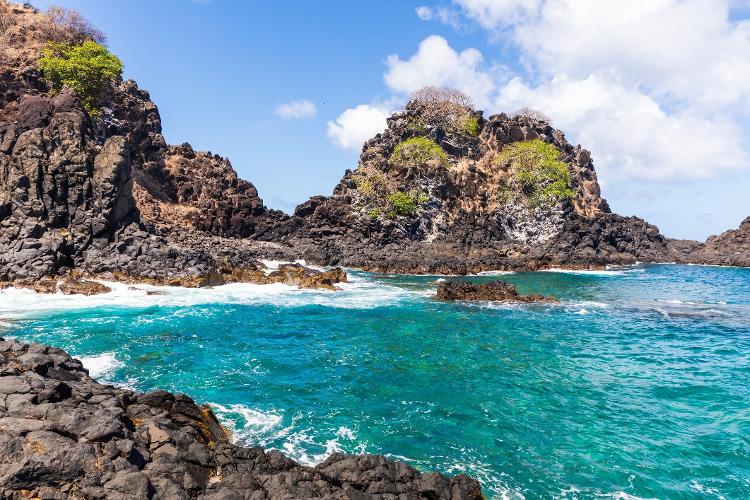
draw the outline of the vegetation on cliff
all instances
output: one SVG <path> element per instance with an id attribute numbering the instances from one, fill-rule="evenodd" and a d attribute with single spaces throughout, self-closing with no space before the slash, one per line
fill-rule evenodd
<path id="1" fill-rule="evenodd" d="M 553 145 L 538 139 L 528 141 L 516 142 L 506 146 L 494 160 L 496 164 L 508 166 L 511 176 L 511 194 L 508 201 L 512 199 L 513 187 L 517 187 L 518 193 L 523 195 L 530 206 L 535 207 L 548 207 L 570 198 L 575 194 L 570 185 L 570 176 L 567 164 L 560 160 L 560 151 Z"/>
<path id="2" fill-rule="evenodd" d="M 79 96 L 83 105 L 91 115 L 99 114 L 99 100 L 106 85 L 112 83 L 121 77 L 123 66 L 120 60 L 101 44 L 90 40 L 77 44 L 68 44 L 56 42 L 49 42 L 43 51 L 43 55 L 37 63 L 40 70 L 51 85 L 53 91 L 57 92 L 67 85 L 74 89 Z"/>
<path id="3" fill-rule="evenodd" d="M 424 137 L 413 137 L 402 142 L 395 147 L 391 160 L 395 164 L 402 164 L 415 166 L 431 162 L 440 166 L 445 166 L 448 161 L 447 155 L 440 145 L 429 139 Z"/>

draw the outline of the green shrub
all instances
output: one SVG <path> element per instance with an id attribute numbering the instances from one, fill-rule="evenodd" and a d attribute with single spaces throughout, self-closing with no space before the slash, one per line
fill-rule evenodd
<path id="1" fill-rule="evenodd" d="M 417 210 L 418 206 L 430 200 L 429 197 L 425 192 L 416 192 L 408 193 L 401 191 L 397 191 L 388 197 L 388 200 L 392 208 L 391 212 L 394 212 L 394 215 L 398 215 L 407 216 L 412 214 Z"/>
<path id="2" fill-rule="evenodd" d="M 355 182 L 357 190 L 364 199 L 366 205 L 373 204 L 378 205 L 382 203 L 389 191 L 389 188 L 386 179 L 381 175 L 376 173 L 367 175 L 363 172 L 355 178 Z"/>
<path id="3" fill-rule="evenodd" d="M 401 164 L 420 165 L 430 161 L 434 161 L 441 165 L 446 165 L 448 161 L 447 155 L 439 145 L 430 139 L 423 137 L 413 137 L 402 142 L 395 147 L 393 154 L 391 158 L 394 162 Z"/>
<path id="4" fill-rule="evenodd" d="M 473 115 L 465 115 L 459 119 L 458 126 L 459 131 L 466 136 L 474 138 L 479 136 L 480 130 L 479 121 L 477 117 Z"/>
<path id="5" fill-rule="evenodd" d="M 549 206 L 572 197 L 574 193 L 570 186 L 570 176 L 567 164 L 559 160 L 560 151 L 553 145 L 537 139 L 529 141 L 518 142 L 508 145 L 495 160 L 498 163 L 503 164 L 508 163 L 514 178 L 531 206 Z"/>
<path id="6" fill-rule="evenodd" d="M 376 207 L 371 209 L 366 213 L 372 218 L 378 218 L 380 214 L 380 209 Z"/>
<path id="7" fill-rule="evenodd" d="M 76 45 L 70 45 L 54 42 L 50 42 L 44 50 L 43 55 L 37 62 L 39 68 L 45 78 L 49 81 L 53 91 L 59 91 L 64 85 L 68 85 L 77 92 L 86 110 L 93 115 L 99 115 L 98 103 L 105 86 L 117 80 L 121 77 L 123 66 L 120 60 L 102 45 L 93 41 L 85 41 Z"/>

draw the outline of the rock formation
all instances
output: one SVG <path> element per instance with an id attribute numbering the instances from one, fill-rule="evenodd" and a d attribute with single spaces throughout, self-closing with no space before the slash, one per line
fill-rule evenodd
<path id="1" fill-rule="evenodd" d="M 374 455 L 353 456 L 336 453 L 314 468 L 302 466 L 278 452 L 235 446 L 208 406 L 200 406 L 187 396 L 160 391 L 139 393 L 100 384 L 90 378 L 80 362 L 58 349 L 35 344 L 29 345 L 0 339 L 0 498 L 102 498 L 119 499 L 148 498 L 251 498 L 255 499 L 318 498 L 362 499 L 381 498 L 481 499 L 482 495 L 478 482 L 463 475 L 448 478 L 436 473 L 421 473 L 406 464 Z"/>
<path id="2" fill-rule="evenodd" d="M 239 178 L 228 160 L 215 154 L 194 151 L 190 145 L 169 146 L 163 138 L 158 108 L 133 81 L 115 81 L 104 90 L 100 115 L 91 118 L 70 88 L 52 96 L 35 63 L 48 40 L 74 41 L 82 36 L 33 8 L 0 2 L 0 281 L 35 279 L 76 269 L 96 275 L 115 272 L 151 280 L 204 277 L 255 266 L 258 258 L 303 259 L 326 265 L 343 265 L 381 271 L 464 273 L 492 269 L 535 269 L 553 266 L 585 267 L 667 260 L 744 263 L 742 237 L 726 237 L 704 244 L 664 240 L 657 228 L 640 219 L 613 214 L 601 195 L 590 152 L 571 144 L 541 116 L 499 114 L 488 117 L 460 102 L 414 100 L 388 120 L 388 128 L 365 144 L 356 170 L 348 171 L 329 197 L 317 196 L 298 206 L 293 217 L 266 208 L 252 184 Z"/>
<path id="3" fill-rule="evenodd" d="M 100 116 L 91 118 L 69 87 L 53 96 L 34 64 L 46 42 L 76 35 L 52 23 L 48 16 L 28 7 L 0 2 L 0 59 L 2 100 L 0 104 L 0 281 L 37 278 L 48 275 L 63 274 L 74 268 L 96 274 L 115 271 L 153 279 L 214 273 L 218 266 L 249 267 L 260 256 L 278 256 L 277 245 L 222 239 L 264 233 L 285 215 L 265 209 L 252 184 L 239 179 L 227 160 L 205 153 L 195 153 L 189 145 L 170 147 L 163 140 L 158 109 L 133 81 L 113 83 L 104 97 Z"/>
<path id="4" fill-rule="evenodd" d="M 535 268 L 556 265 L 586 266 L 656 260 L 665 253 L 665 242 L 657 228 L 640 219 L 612 214 L 600 191 L 589 151 L 569 144 L 562 133 L 545 122 L 521 116 L 494 115 L 485 120 L 481 113 L 455 104 L 447 111 L 413 100 L 405 108 L 388 119 L 388 128 L 364 145 L 357 170 L 347 172 L 330 197 L 314 197 L 297 208 L 286 238 L 307 257 L 318 261 L 379 270 L 399 270 L 411 272 L 466 272 L 486 269 Z M 561 174 L 566 189 L 559 198 L 529 191 L 519 179 L 529 172 L 518 172 L 505 153 L 517 146 L 544 149 L 550 146 L 566 169 Z M 422 153 L 407 157 L 398 150 L 421 145 Z M 554 187 L 552 180 L 541 179 L 541 189 Z"/>
<path id="5" fill-rule="evenodd" d="M 520 295 L 517 291 L 514 285 L 498 280 L 480 284 L 462 281 L 451 280 L 438 283 L 436 298 L 445 300 L 488 301 L 511 302 L 558 302 L 554 298 L 536 294 L 526 295 Z"/>
<path id="6" fill-rule="evenodd" d="M 703 244 L 696 241 L 676 240 L 668 240 L 669 253 L 668 260 L 684 263 L 692 263 L 716 265 L 750 267 L 750 217 L 746 217 L 737 229 L 729 230 L 719 235 L 710 236 Z"/>

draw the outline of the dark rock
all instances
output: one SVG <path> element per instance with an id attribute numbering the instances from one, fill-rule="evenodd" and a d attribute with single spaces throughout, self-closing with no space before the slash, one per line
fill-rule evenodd
<path id="1" fill-rule="evenodd" d="M 76 361 L 60 350 L 36 344 L 30 345 L 0 339 L 0 364 L 5 372 L 11 371 L 16 375 L 0 377 L 0 495 L 4 498 L 148 498 L 410 498 L 483 499 L 478 482 L 462 475 L 450 479 L 435 473 L 423 474 L 404 463 L 373 455 L 358 456 L 335 453 L 317 467 L 302 466 L 278 452 L 234 446 L 210 409 L 196 405 L 189 397 L 161 391 L 140 394 L 116 387 L 101 385 L 90 378 Z"/>
<path id="2" fill-rule="evenodd" d="M 507 302 L 557 302 L 557 299 L 536 294 L 528 295 L 519 295 L 514 285 L 498 280 L 480 284 L 452 280 L 438 283 L 436 298 L 444 300 L 494 301 Z"/>
<path id="3" fill-rule="evenodd" d="M 668 240 L 669 255 L 668 260 L 686 263 L 694 263 L 716 265 L 750 267 L 750 217 L 746 217 L 737 229 L 727 231 L 719 235 L 711 236 L 703 243 L 695 241 L 675 240 Z"/>

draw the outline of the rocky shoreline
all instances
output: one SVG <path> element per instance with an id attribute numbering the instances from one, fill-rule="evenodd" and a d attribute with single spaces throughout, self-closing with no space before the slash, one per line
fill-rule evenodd
<path id="1" fill-rule="evenodd" d="M 200 406 L 187 396 L 160 391 L 141 393 L 101 384 L 90 378 L 80 362 L 58 348 L 0 339 L 0 497 L 9 499 L 32 498 L 58 499 L 69 498 L 145 498 L 280 499 L 284 498 L 395 499 L 417 498 L 462 500 L 483 498 L 479 483 L 463 474 L 449 479 L 437 473 L 422 473 L 406 464 L 375 455 L 349 455 L 334 453 L 316 467 L 301 466 L 279 452 L 235 446 L 208 406 Z"/>

